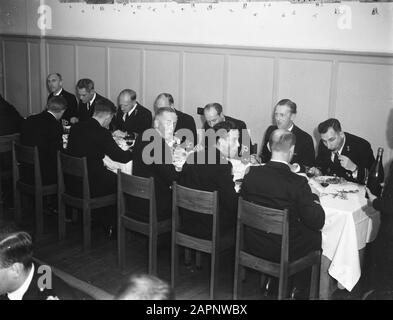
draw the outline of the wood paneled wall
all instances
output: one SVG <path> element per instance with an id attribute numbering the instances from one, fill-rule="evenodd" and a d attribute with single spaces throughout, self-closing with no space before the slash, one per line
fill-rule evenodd
<path id="1" fill-rule="evenodd" d="M 73 93 L 76 81 L 80 78 L 89 77 L 95 81 L 97 91 L 115 102 L 120 89 L 129 88 L 136 90 L 140 102 L 151 110 L 154 99 L 161 92 L 168 92 L 173 95 L 178 108 L 194 116 L 199 127 L 202 122 L 196 111 L 196 107 L 202 107 L 211 101 L 223 104 L 225 114 L 244 120 L 250 129 L 253 140 L 260 146 L 265 129 L 271 123 L 273 106 L 279 99 L 290 98 L 298 104 L 297 124 L 312 135 L 318 141 L 316 130 L 318 123 L 329 117 L 338 117 L 345 130 L 366 138 L 373 145 L 374 153 L 379 145 L 386 149 L 385 162 L 393 156 L 393 59 L 392 55 L 339 52 L 209 46 L 92 40 L 53 37 L 42 39 L 31 37 L 1 36 L 3 70 L 3 88 L 6 98 L 18 108 L 23 115 L 41 111 L 46 100 L 45 77 L 48 72 L 58 72 L 63 75 L 65 88 Z"/>

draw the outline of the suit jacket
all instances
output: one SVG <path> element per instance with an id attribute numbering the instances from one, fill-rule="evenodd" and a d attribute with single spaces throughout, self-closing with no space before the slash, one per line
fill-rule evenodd
<path id="1" fill-rule="evenodd" d="M 371 167 L 375 159 L 369 142 L 361 138 L 346 132 L 345 133 L 345 143 L 341 154 L 346 156 L 358 166 L 357 178 L 353 178 L 351 171 L 346 170 L 339 165 L 335 165 L 331 159 L 331 151 L 320 141 L 318 149 L 318 155 L 316 159 L 316 165 L 321 167 L 323 173 L 329 175 L 335 174 L 348 180 L 359 183 L 364 183 L 366 173 Z"/>
<path id="2" fill-rule="evenodd" d="M 313 167 L 315 160 L 315 151 L 313 141 L 311 136 L 307 133 L 295 125 L 294 124 L 292 132 L 296 137 L 295 152 L 293 157 L 290 163 L 297 163 L 301 166 L 301 171 L 304 171 L 304 166 Z M 270 161 L 271 157 L 271 153 L 268 148 L 268 144 L 270 136 L 273 131 L 278 127 L 273 125 L 268 128 L 266 132 L 262 150 L 260 155 L 263 163 Z"/>
<path id="3" fill-rule="evenodd" d="M 177 121 L 175 129 L 175 133 L 176 132 L 181 129 L 187 129 L 191 131 L 193 135 L 193 140 L 194 138 L 193 144 L 196 145 L 198 141 L 197 140 L 197 135 L 195 121 L 193 117 L 176 109 L 175 110 L 177 117 Z M 182 138 L 182 142 L 184 142 L 186 138 Z"/>
<path id="4" fill-rule="evenodd" d="M 47 300 L 53 298 L 57 298 L 60 300 L 78 300 L 79 298 L 78 292 L 67 284 L 61 279 L 52 272 L 51 275 L 51 288 L 45 288 L 47 287 L 40 288 L 39 285 L 43 283 L 44 284 L 49 284 L 42 279 L 40 282 L 40 277 L 49 277 L 49 273 L 38 273 L 38 269 L 40 266 L 34 263 L 34 274 L 29 286 L 22 299 L 23 300 Z M 0 300 L 8 300 L 8 296 L 4 295 L 0 296 Z"/>
<path id="5" fill-rule="evenodd" d="M 43 184 L 52 184 L 57 182 L 57 151 L 63 149 L 62 135 L 63 129 L 61 124 L 53 115 L 46 111 L 41 112 L 41 113 L 28 117 L 23 124 L 21 131 L 21 136 L 20 140 L 22 145 L 33 146 L 38 146 L 40 165 Z M 28 169 L 25 167 L 24 174 L 28 182 L 32 182 L 31 178 L 33 177 L 33 169 Z"/>
<path id="6" fill-rule="evenodd" d="M 239 145 L 238 155 L 241 156 L 242 145 L 245 145 L 248 149 L 248 155 L 251 151 L 252 143 L 251 138 L 248 132 L 246 124 L 242 121 L 231 117 L 229 116 L 225 116 L 225 121 L 230 121 L 234 123 L 237 130 L 238 128 L 239 132 L 239 141 L 240 147 Z M 205 131 L 211 128 L 205 120 L 204 126 L 205 127 L 203 127 Z M 205 139 L 205 146 L 209 147 L 209 142 Z M 215 141 L 214 141 L 210 143 L 215 143 Z"/>
<path id="7" fill-rule="evenodd" d="M 232 168 L 232 164 L 224 159 L 220 165 L 220 161 L 223 157 L 219 151 L 214 147 L 209 150 L 203 150 L 198 153 L 192 154 L 189 157 L 194 157 L 194 161 L 190 163 L 188 161 L 184 166 L 179 180 L 179 184 L 186 187 L 199 190 L 210 191 L 218 191 L 219 205 L 219 225 L 221 234 L 229 231 L 234 235 L 236 220 L 238 195 L 235 191 L 235 187 L 233 179 Z M 211 216 L 196 213 L 186 210 L 181 210 L 183 222 L 183 227 L 186 233 L 202 238 L 211 239 L 212 235 L 212 220 Z M 216 156 L 216 163 L 208 164 L 208 156 L 209 152 Z M 205 159 L 204 163 L 197 162 L 197 159 Z"/>
<path id="8" fill-rule="evenodd" d="M 20 132 L 20 129 L 24 119 L 19 113 L 14 106 L 9 103 L 0 95 L 0 136 L 4 135 L 8 135 Z"/>
<path id="9" fill-rule="evenodd" d="M 174 181 L 177 181 L 179 174 L 172 163 L 172 151 L 163 138 L 156 131 L 156 135 L 148 141 L 142 141 L 142 136 L 137 137 L 134 148 L 133 175 L 144 177 L 153 177 L 155 185 L 156 204 L 158 219 L 161 220 L 171 217 L 172 207 L 172 192 L 171 187 Z M 142 201 L 132 198 L 133 211 L 135 212 L 138 218 L 144 221 L 148 221 L 148 208 L 147 201 Z M 154 143 L 155 148 L 151 150 L 148 154 L 154 160 L 149 163 L 143 153 L 145 148 L 153 145 L 149 143 Z"/>
<path id="10" fill-rule="evenodd" d="M 263 166 L 256 166 L 250 167 L 250 171 L 244 178 L 241 190 L 242 197 L 246 200 L 261 205 L 278 209 L 289 209 L 289 255 L 290 259 L 297 258 L 313 250 L 317 250 L 321 248 L 321 230 L 325 221 L 325 213 L 321 206 L 314 201 L 319 198 L 312 193 L 306 178 L 291 172 L 289 167 L 285 164 L 271 161 Z M 267 233 L 251 228 L 246 228 L 245 240 L 246 246 L 250 252 L 258 256 L 275 261 L 280 261 L 281 243 L 281 237 L 273 234 Z"/>
<path id="11" fill-rule="evenodd" d="M 75 95 L 72 94 L 63 89 L 62 90 L 59 95 L 60 96 L 64 97 L 67 103 L 67 108 L 64 113 L 62 117 L 62 119 L 66 120 L 69 122 L 72 117 L 77 117 L 78 115 L 78 108 L 77 101 Z M 52 97 L 53 97 L 53 93 L 49 93 L 48 100 Z"/>
<path id="12" fill-rule="evenodd" d="M 112 137 L 110 131 L 102 127 L 96 119 L 92 118 L 85 121 L 77 123 L 71 127 L 70 133 L 68 141 L 67 152 L 71 155 L 77 157 L 86 157 L 88 170 L 90 189 L 91 193 L 95 196 L 99 196 L 112 193 L 116 191 L 116 175 L 104 167 L 103 159 L 106 155 L 116 162 L 126 163 L 132 160 L 133 156 L 132 152 L 128 151 L 123 151 L 116 143 Z"/>
<path id="13" fill-rule="evenodd" d="M 124 122 L 123 117 L 124 114 L 120 108 L 119 108 L 116 114 L 111 123 L 111 127 L 112 131 L 119 130 L 126 132 L 129 134 L 136 132 L 139 135 L 143 134 L 144 131 L 152 127 L 152 112 L 138 103 L 135 109 L 129 117 L 128 116 Z"/>
<path id="14" fill-rule="evenodd" d="M 95 108 L 94 108 L 97 101 L 102 100 L 100 101 L 105 101 L 110 104 L 113 105 L 114 105 L 110 100 L 96 93 L 96 97 L 91 106 L 87 110 L 87 104 L 83 103 L 80 99 L 78 106 L 78 117 L 80 121 L 85 121 L 93 116 Z"/>

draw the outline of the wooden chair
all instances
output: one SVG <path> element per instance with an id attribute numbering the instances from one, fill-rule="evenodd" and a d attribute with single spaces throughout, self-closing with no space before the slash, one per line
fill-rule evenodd
<path id="1" fill-rule="evenodd" d="M 319 277 L 321 258 L 321 251 L 314 251 L 299 259 L 289 262 L 288 256 L 289 252 L 289 229 L 288 210 L 278 210 L 265 207 L 243 200 L 240 196 L 238 206 L 238 216 L 235 263 L 234 288 L 234 299 L 237 299 L 240 294 L 241 289 L 242 275 L 245 267 L 253 269 L 265 274 L 279 278 L 279 283 L 278 300 L 285 299 L 287 295 L 288 278 L 293 275 L 312 266 L 310 299 L 318 299 L 318 293 Z M 244 226 L 247 226 L 259 230 L 282 236 L 280 263 L 269 261 L 250 254 L 244 251 Z"/>
<path id="2" fill-rule="evenodd" d="M 153 275 L 157 275 L 157 242 L 158 236 L 171 231 L 171 219 L 158 221 L 157 215 L 155 193 L 154 182 L 154 178 L 146 178 L 128 175 L 118 170 L 118 196 L 117 200 L 118 212 L 118 263 L 123 271 L 125 268 L 125 238 L 127 229 L 144 235 L 148 236 L 149 246 L 149 263 L 148 272 Z M 128 195 L 147 200 L 149 201 L 149 218 L 148 222 L 144 222 L 132 217 L 132 206 L 126 204 L 125 195 Z"/>
<path id="3" fill-rule="evenodd" d="M 66 205 L 82 210 L 83 222 L 83 247 L 85 251 L 91 248 L 91 210 L 109 206 L 116 205 L 116 194 L 112 194 L 100 197 L 91 198 L 89 185 L 87 165 L 87 161 L 85 157 L 81 158 L 74 157 L 64 154 L 59 151 L 57 156 L 58 160 L 57 171 L 58 169 L 58 189 L 59 227 L 59 240 L 63 240 L 65 238 L 66 228 L 65 216 L 66 210 Z M 82 178 L 82 198 L 70 194 L 66 192 L 64 181 L 64 174 L 76 177 Z"/>
<path id="4" fill-rule="evenodd" d="M 175 288 L 178 271 L 179 257 L 179 246 L 192 249 L 201 252 L 207 253 L 211 255 L 210 297 L 210 299 L 214 299 L 217 282 L 219 266 L 219 261 L 218 257 L 219 253 L 233 247 L 234 243 L 233 239 L 229 236 L 220 237 L 219 228 L 219 214 L 218 195 L 217 191 L 211 192 L 197 190 L 184 187 L 174 183 L 172 188 L 173 196 L 172 223 L 172 248 L 171 271 L 171 282 L 172 288 Z M 180 225 L 179 220 L 179 208 L 181 208 L 205 215 L 211 215 L 213 220 L 212 225 L 212 236 L 211 241 L 186 234 L 179 230 Z M 197 260 L 197 265 L 200 263 Z"/>
<path id="5" fill-rule="evenodd" d="M 42 180 L 39 156 L 37 147 L 24 146 L 18 143 L 13 143 L 13 185 L 15 208 L 15 220 L 20 223 L 22 216 L 21 193 L 33 195 L 35 200 L 35 223 L 36 239 L 38 240 L 42 238 L 44 226 L 43 215 L 43 197 L 57 194 L 57 184 L 45 185 L 42 184 Z M 34 184 L 30 184 L 20 179 L 20 165 L 29 165 L 34 167 Z"/>
<path id="6" fill-rule="evenodd" d="M 20 134 L 14 134 L 10 135 L 0 136 L 0 218 L 1 220 L 4 216 L 4 208 L 2 184 L 2 181 L 11 180 L 12 178 L 12 164 L 11 162 L 9 163 L 10 167 L 8 168 L 2 167 L 5 163 L 1 162 L 6 160 L 6 159 L 2 157 L 8 155 L 6 154 L 12 155 L 12 150 L 13 142 L 19 142 Z"/>

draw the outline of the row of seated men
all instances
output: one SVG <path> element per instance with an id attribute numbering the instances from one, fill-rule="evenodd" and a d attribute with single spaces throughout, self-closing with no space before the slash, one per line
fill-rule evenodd
<path id="1" fill-rule="evenodd" d="M 107 154 L 112 160 L 125 163 L 133 159 L 133 175 L 150 176 L 155 178 L 158 218 L 165 219 L 171 217 L 171 186 L 174 181 L 191 188 L 219 192 L 221 223 L 222 232 L 234 232 L 236 221 L 237 201 L 238 195 L 235 191 L 232 173 L 232 164 L 226 159 L 237 157 L 244 138 L 240 139 L 240 134 L 244 132 L 245 124 L 223 115 L 222 106 L 216 103 L 206 105 L 203 111 L 206 121 L 205 128 L 211 125 L 218 134 L 216 141 L 190 156 L 204 157 L 213 153 L 216 159 L 214 163 L 205 162 L 201 164 L 187 161 L 180 172 L 172 165 L 172 159 L 163 159 L 164 155 L 172 155 L 170 150 L 179 121 L 178 111 L 173 108 L 173 98 L 168 94 L 160 94 L 154 103 L 158 107 L 153 122 L 153 127 L 160 137 L 161 148 L 153 148 L 150 157 L 156 159 L 161 157 L 161 161 L 146 163 L 143 151 L 152 141 L 142 141 L 142 134 L 138 135 L 133 151 L 124 151 L 117 146 L 109 129 L 116 118 L 126 120 L 128 112 L 124 107 L 126 96 L 131 100 L 133 94 L 131 90 L 123 90 L 119 97 L 119 111 L 108 99 L 97 99 L 97 94 L 93 92 L 94 100 L 87 108 L 94 107 L 92 115 L 86 119 L 74 117 L 69 119 L 72 124 L 68 143 L 67 152 L 74 156 L 87 158 L 91 192 L 93 197 L 116 192 L 116 176 L 104 167 L 103 158 Z M 321 170 L 323 173 L 336 174 L 352 181 L 363 182 L 366 169 L 370 168 L 374 158 L 370 144 L 365 140 L 343 131 L 338 120 L 329 119 L 319 124 L 318 128 L 321 138 L 318 149 L 318 157 L 314 160 L 314 148 L 311 136 L 296 126 L 293 121 L 297 112 L 297 105 L 286 98 L 277 104 L 274 112 L 276 125 L 268 128 L 262 150 L 261 159 L 267 165 L 252 168 L 245 177 L 240 194 L 247 200 L 277 208 L 289 208 L 291 213 L 290 224 L 290 259 L 295 258 L 311 250 L 321 248 L 321 231 L 325 218 L 323 210 L 304 178 L 294 173 L 312 165 L 315 171 Z M 56 151 L 62 149 L 62 127 L 59 120 L 63 118 L 68 106 L 61 97 L 51 97 L 48 102 L 47 110 L 39 115 L 29 117 L 22 127 L 21 142 L 30 145 L 38 145 L 43 168 L 48 175 L 53 170 L 52 178 L 56 180 Z M 280 241 L 273 236 L 250 230 L 247 234 L 246 243 L 253 254 L 279 261 Z M 208 217 L 203 221 L 190 212 L 184 212 L 184 226 L 188 231 L 202 237 L 208 237 L 212 234 Z M 133 205 L 141 219 L 146 219 L 146 204 L 133 199 Z M 79 92 L 81 100 L 83 95 L 88 88 L 84 88 Z M 123 130 L 118 127 L 111 130 Z M 113 212 L 112 221 L 116 218 Z"/>

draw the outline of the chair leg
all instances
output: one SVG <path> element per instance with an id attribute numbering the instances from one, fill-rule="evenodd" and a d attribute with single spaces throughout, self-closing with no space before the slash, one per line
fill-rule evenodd
<path id="1" fill-rule="evenodd" d="M 245 274 L 245 268 L 236 261 L 235 264 L 234 280 L 234 284 L 233 299 L 236 300 L 240 298 L 242 294 L 242 282 L 244 278 Z"/>
<path id="2" fill-rule="evenodd" d="M 85 251 L 90 249 L 91 247 L 91 211 L 90 207 L 88 208 L 83 208 L 83 248 Z"/>
<path id="3" fill-rule="evenodd" d="M 185 257 L 184 262 L 185 265 L 187 266 L 191 264 L 192 254 L 192 250 L 189 248 L 184 248 L 185 251 L 184 252 Z"/>
<path id="4" fill-rule="evenodd" d="M 0 219 L 3 219 L 4 217 L 4 207 L 3 207 L 4 205 L 3 198 L 2 185 L 1 176 L 0 177 Z M 1 175 L 1 171 L 0 174 Z"/>
<path id="5" fill-rule="evenodd" d="M 149 240 L 149 274 L 154 275 L 158 274 L 157 273 L 157 236 L 158 238 L 156 231 L 155 233 L 154 231 Z"/>
<path id="6" fill-rule="evenodd" d="M 288 278 L 287 276 L 283 276 L 285 277 L 279 279 L 279 285 L 278 296 L 278 300 L 282 300 L 286 298 L 287 292 L 288 282 Z"/>
<path id="7" fill-rule="evenodd" d="M 14 188 L 14 199 L 15 217 L 15 221 L 18 223 L 20 223 L 22 219 L 22 210 L 21 195 L 20 191 L 18 188 Z"/>
<path id="8" fill-rule="evenodd" d="M 211 257 L 211 269 L 210 288 L 210 299 L 213 300 L 215 299 L 215 293 L 217 286 L 218 282 L 219 266 L 218 252 L 215 250 L 213 250 Z"/>
<path id="9" fill-rule="evenodd" d="M 65 219 L 66 211 L 66 207 L 63 201 L 60 200 L 62 199 L 58 199 L 58 218 L 59 240 L 61 241 L 65 239 L 66 227 Z"/>
<path id="10" fill-rule="evenodd" d="M 126 230 L 124 226 L 120 224 L 118 228 L 118 263 L 120 268 L 122 272 L 125 270 L 125 238 Z"/>
<path id="11" fill-rule="evenodd" d="M 35 210 L 36 230 L 36 239 L 38 240 L 42 238 L 43 234 L 43 197 L 41 193 L 36 193 L 35 196 Z"/>
<path id="12" fill-rule="evenodd" d="M 179 247 L 172 239 L 171 258 L 171 286 L 174 291 L 175 285 L 176 287 L 176 282 L 178 274 L 179 253 Z"/>
<path id="13" fill-rule="evenodd" d="M 310 288 L 310 297 L 309 295 L 310 300 L 315 300 L 319 298 L 319 290 L 320 270 L 320 260 L 319 262 L 313 265 L 312 270 Z"/>

